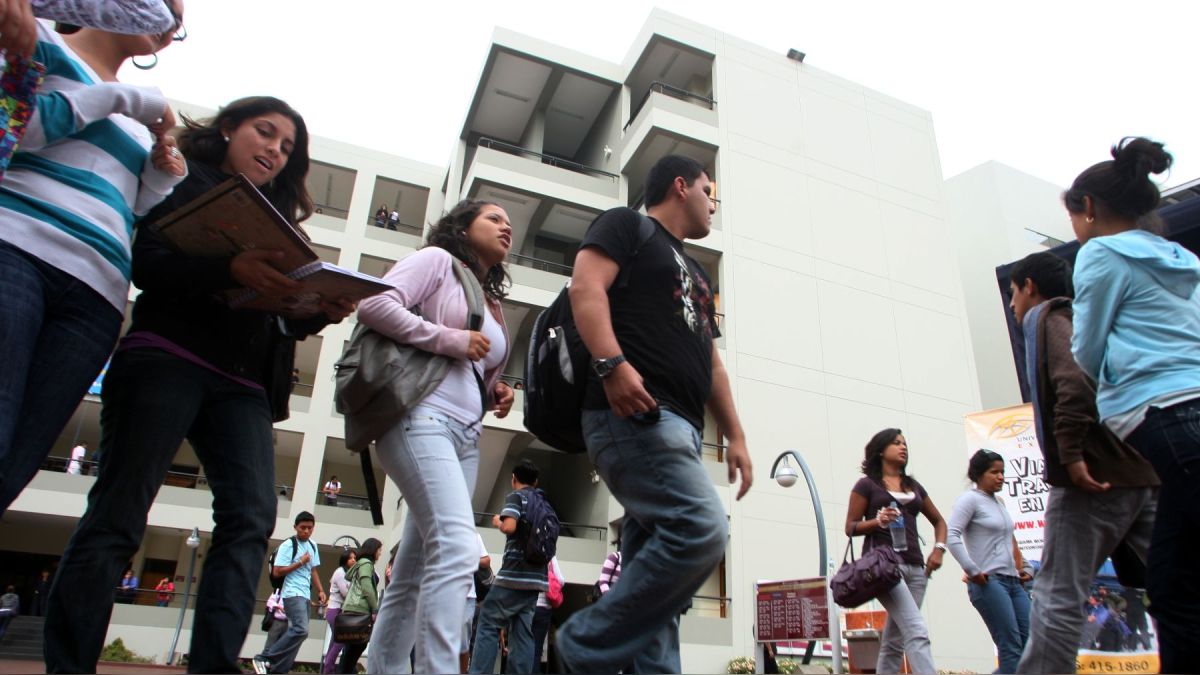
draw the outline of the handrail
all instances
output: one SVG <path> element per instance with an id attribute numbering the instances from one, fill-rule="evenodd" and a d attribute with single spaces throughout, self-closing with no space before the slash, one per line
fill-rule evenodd
<path id="1" fill-rule="evenodd" d="M 328 504 L 325 502 L 326 496 L 322 490 L 317 490 L 318 505 L 340 508 L 353 508 L 359 510 L 370 510 L 370 504 L 369 497 L 362 495 L 355 495 L 342 492 L 337 495 L 335 504 Z M 344 502 L 341 500 L 348 500 Z"/>
<path id="2" fill-rule="evenodd" d="M 708 109 L 714 109 L 717 103 L 715 99 L 696 94 L 685 89 L 659 81 L 652 81 L 637 106 L 631 112 L 630 118 L 623 128 L 623 133 L 634 122 L 649 99 L 652 93 L 658 92 L 682 100 L 692 100 L 700 102 Z"/>
<path id="3" fill-rule="evenodd" d="M 512 154 L 534 157 L 550 165 L 575 171 L 609 178 L 615 182 L 619 180 L 620 176 L 616 174 L 568 160 L 534 151 L 486 137 L 481 137 L 477 142 L 478 147 L 484 147 Z"/>
<path id="4" fill-rule="evenodd" d="M 508 257 L 522 266 L 549 272 L 562 274 L 566 276 L 571 276 L 573 272 L 573 267 L 559 263 L 549 261 L 534 257 L 509 252 Z"/>

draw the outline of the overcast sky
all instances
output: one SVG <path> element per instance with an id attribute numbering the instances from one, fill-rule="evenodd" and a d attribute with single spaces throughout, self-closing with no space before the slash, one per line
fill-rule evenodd
<path id="1" fill-rule="evenodd" d="M 1165 141 L 1177 160 L 1167 186 L 1200 178 L 1200 108 L 1195 77 L 1200 49 L 1195 33 L 1200 4 L 1192 1 L 1090 2 L 1051 0 L 1009 2 L 740 0 L 659 0 L 656 6 L 783 54 L 792 46 L 808 53 L 806 63 L 932 111 L 945 178 L 992 159 L 1065 186 L 1082 168 L 1107 157 L 1108 146 L 1124 135 L 1141 134 Z M 161 52 L 159 67 L 144 73 L 127 66 L 120 75 L 127 82 L 159 85 L 171 98 L 214 107 L 243 95 L 270 94 L 286 99 L 306 117 L 311 133 L 437 165 L 446 165 L 481 71 L 494 28 L 500 26 L 620 64 L 655 4 L 622 0 L 591 2 L 366 1 L 360 0 L 191 0 L 185 15 L 190 38 Z"/>

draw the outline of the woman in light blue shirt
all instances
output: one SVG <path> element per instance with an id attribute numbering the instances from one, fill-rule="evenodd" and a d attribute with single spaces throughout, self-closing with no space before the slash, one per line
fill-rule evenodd
<path id="1" fill-rule="evenodd" d="M 1160 192 L 1149 176 L 1167 171 L 1173 160 L 1162 144 L 1143 138 L 1126 138 L 1112 148 L 1112 159 L 1095 164 L 1079 174 L 1063 199 L 1081 247 L 1076 260 L 1072 353 L 1084 371 L 1098 381 L 1097 403 L 1101 421 L 1152 463 L 1162 482 L 1147 563 L 1146 588 L 1159 633 L 1161 673 L 1200 673 L 1200 650 L 1195 649 L 1196 626 L 1200 625 L 1200 579 L 1196 576 L 1197 544 L 1200 539 L 1200 263 L 1195 253 L 1148 230 L 1156 228 Z"/>
<path id="2" fill-rule="evenodd" d="M 1030 598 L 1021 584 L 1030 576 L 1020 568 L 1014 554 L 1014 524 L 1011 516 L 996 495 L 1004 486 L 1004 459 L 998 453 L 981 449 L 970 458 L 967 476 L 976 485 L 956 500 L 949 518 L 947 546 L 968 577 L 968 593 L 970 600 L 986 624 L 997 649 L 999 660 L 998 673 L 1015 673 L 1029 633 Z"/>

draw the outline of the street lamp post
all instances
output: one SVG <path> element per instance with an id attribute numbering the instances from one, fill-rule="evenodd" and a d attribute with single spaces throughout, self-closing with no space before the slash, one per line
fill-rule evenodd
<path id="1" fill-rule="evenodd" d="M 826 532 L 822 506 L 813 476 L 803 457 L 794 450 L 786 450 L 777 457 L 771 469 L 770 476 L 775 479 L 780 486 L 788 488 L 794 485 L 798 479 L 798 474 L 788 461 L 789 457 L 794 459 L 804 475 L 813 505 L 818 533 L 819 547 L 819 576 L 828 579 L 829 563 Z M 829 610 L 829 624 L 832 647 L 833 673 L 842 673 L 840 624 L 836 604 L 831 601 L 828 586 L 826 590 Z M 806 652 L 805 661 L 810 661 L 815 647 L 815 641 L 810 641 Z"/>
<path id="2" fill-rule="evenodd" d="M 198 527 L 194 527 L 186 541 L 186 545 L 191 551 L 189 567 L 185 588 L 184 599 L 180 611 L 169 651 L 167 655 L 167 665 L 174 665 L 176 650 L 189 600 L 198 548 L 200 543 Z"/>

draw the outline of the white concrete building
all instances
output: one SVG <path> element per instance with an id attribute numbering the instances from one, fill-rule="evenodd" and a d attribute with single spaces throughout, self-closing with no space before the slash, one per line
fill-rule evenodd
<path id="1" fill-rule="evenodd" d="M 954 239 L 978 380 L 982 409 L 992 409 L 1022 403 L 1006 317 L 1007 308 L 996 279 L 996 267 L 1075 239 L 1061 198 L 1062 188 L 998 162 L 988 162 L 946 180 L 945 185 L 949 220 Z"/>
<path id="2" fill-rule="evenodd" d="M 313 138 L 310 188 L 322 211 L 305 224 L 323 258 L 377 275 L 419 245 L 423 228 L 460 197 L 481 197 L 502 203 L 513 221 L 512 290 L 504 308 L 514 343 L 507 373 L 519 379 L 532 318 L 562 288 L 584 229 L 603 209 L 638 204 L 646 169 L 664 153 L 685 153 L 709 165 L 721 202 L 710 237 L 688 244 L 720 294 L 721 348 L 757 471 L 755 487 L 742 502 L 732 501 L 715 424 L 705 428 L 705 462 L 730 512 L 728 552 L 682 622 L 683 664 L 686 672 L 723 672 L 730 657 L 753 654 L 754 581 L 817 576 L 817 524 L 804 486 L 786 490 L 767 479 L 772 460 L 785 448 L 799 451 L 815 472 L 835 567 L 845 544 L 843 517 L 867 439 L 882 427 L 901 427 L 911 443 L 911 469 L 945 513 L 966 484 L 962 415 L 982 408 L 960 272 L 931 116 L 924 110 L 682 17 L 655 11 L 621 63 L 611 63 L 505 30 L 497 30 L 448 167 L 430 166 L 325 139 Z M 281 491 L 274 545 L 290 534 L 295 512 L 314 511 L 327 579 L 336 561 L 335 539 L 344 535 L 395 543 L 403 510 L 392 511 L 401 495 L 377 470 L 388 524 L 378 529 L 350 497 L 329 508 L 317 496 L 329 474 L 339 475 L 346 495 L 365 494 L 356 458 L 341 445 L 342 423 L 332 409 L 332 368 L 354 324 L 350 320 L 300 344 L 301 384 L 292 399 L 293 418 L 277 426 L 276 480 Z M 609 527 L 622 513 L 603 485 L 592 483 L 587 458 L 548 451 L 523 431 L 519 411 L 504 420 L 487 417 L 474 508 L 481 514 L 497 511 L 508 488 L 508 467 L 528 454 L 543 468 L 547 493 L 567 524 L 558 554 L 569 583 L 564 613 L 581 605 L 608 549 Z M 52 566 L 83 508 L 92 477 L 62 474 L 61 461 L 50 462 L 0 523 L 0 560 L 25 571 Z M 133 565 L 146 588 L 164 574 L 183 578 L 189 556 L 183 540 L 195 525 L 206 541 L 212 526 L 202 467 L 185 445 L 151 512 L 149 533 Z M 925 603 L 936 661 L 943 668 L 993 669 L 991 640 L 967 599 L 956 564 L 947 556 L 946 568 L 934 576 Z M 142 654 L 163 659 L 179 606 L 117 606 L 109 633 Z M 98 400 L 89 396 L 52 452 L 60 461 L 78 438 L 98 442 Z M 373 226 L 373 213 L 382 203 L 402 213 L 398 232 Z M 503 549 L 499 531 L 480 526 L 490 552 Z M 256 620 L 242 652 L 248 657 L 262 644 Z M 299 659 L 317 661 L 319 629 Z M 924 520 L 920 529 L 929 547 L 933 530 Z M 265 571 L 258 597 L 267 596 Z"/>

